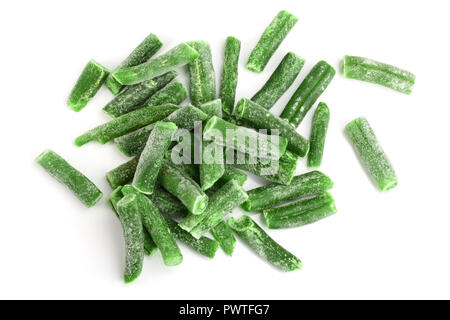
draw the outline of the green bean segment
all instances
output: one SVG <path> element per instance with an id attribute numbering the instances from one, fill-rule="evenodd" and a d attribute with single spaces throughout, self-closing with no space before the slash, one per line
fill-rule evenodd
<path id="1" fill-rule="evenodd" d="M 224 252 L 230 256 L 232 256 L 236 242 L 236 240 L 229 226 L 222 220 L 216 226 L 211 229 L 211 233 L 213 236 L 217 241 Z"/>
<path id="2" fill-rule="evenodd" d="M 330 116 L 330 112 L 328 107 L 324 102 L 320 102 L 314 114 L 312 127 L 310 141 L 310 150 L 308 156 L 308 167 L 312 167 L 316 168 L 320 166 L 322 162 L 323 154 Z"/>
<path id="3" fill-rule="evenodd" d="M 238 67 L 241 44 L 240 40 L 236 38 L 232 37 L 227 37 L 225 47 L 224 62 L 223 69 L 221 78 L 220 93 L 219 95 L 222 100 L 224 113 L 228 115 L 232 114 L 234 107 L 236 91 L 238 79 Z"/>

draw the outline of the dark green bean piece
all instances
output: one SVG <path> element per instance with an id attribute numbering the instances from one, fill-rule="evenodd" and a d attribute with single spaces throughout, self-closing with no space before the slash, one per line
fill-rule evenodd
<path id="1" fill-rule="evenodd" d="M 324 102 L 320 102 L 314 114 L 311 134 L 310 141 L 310 150 L 308 156 L 308 167 L 320 167 L 322 161 L 326 135 L 328 129 L 328 125 L 330 117 L 330 112 L 328 107 Z"/>
<path id="2" fill-rule="evenodd" d="M 234 107 L 237 83 L 238 81 L 238 67 L 241 44 L 240 40 L 236 38 L 232 37 L 227 37 L 225 47 L 224 62 L 221 80 L 220 93 L 219 95 L 222 101 L 223 105 L 223 110 L 225 114 L 230 115 L 232 114 Z"/>

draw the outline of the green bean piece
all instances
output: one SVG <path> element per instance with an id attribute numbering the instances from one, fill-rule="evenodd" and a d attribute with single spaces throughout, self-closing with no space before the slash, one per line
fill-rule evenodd
<path id="1" fill-rule="evenodd" d="M 36 162 L 41 166 L 53 177 L 58 181 L 67 187 L 88 207 L 94 206 L 103 196 L 102 192 L 83 174 L 72 166 L 65 160 L 57 154 L 51 150 L 45 150 L 36 158 Z"/>
<path id="2" fill-rule="evenodd" d="M 165 152 L 167 151 L 172 140 L 173 135 L 178 128 L 173 122 L 157 122 L 150 135 L 145 147 L 140 156 L 132 184 L 139 192 L 146 194 L 152 194 L 164 157 Z"/>
<path id="3" fill-rule="evenodd" d="M 247 191 L 249 199 L 241 205 L 243 209 L 248 212 L 255 212 L 270 208 L 281 204 L 285 202 L 308 196 L 316 195 L 325 192 L 333 187 L 333 181 L 326 175 L 319 171 L 313 171 L 301 175 L 295 176 L 292 180 L 289 186 L 282 185 L 273 183 Z"/>
<path id="4" fill-rule="evenodd" d="M 207 237 L 202 236 L 198 239 L 194 238 L 191 234 L 184 230 L 180 228 L 176 222 L 169 218 L 165 217 L 168 225 L 171 232 L 177 240 L 189 246 L 196 251 L 201 254 L 209 258 L 214 258 L 215 254 L 219 247 L 219 243 L 218 242 Z"/>
<path id="5" fill-rule="evenodd" d="M 162 213 L 173 219 L 177 219 L 184 218 L 190 213 L 183 204 L 175 197 L 171 194 L 166 191 L 159 183 L 157 183 L 154 190 L 153 194 L 147 195 L 157 208 Z"/>
<path id="6" fill-rule="evenodd" d="M 216 84 L 215 73 L 212 60 L 210 45 L 204 41 L 192 41 L 187 43 L 199 53 L 199 56 L 188 64 L 188 68 L 190 79 L 190 97 L 193 105 L 198 107 L 202 104 L 210 101 L 216 99 Z"/>
<path id="7" fill-rule="evenodd" d="M 205 192 L 209 196 L 216 192 L 225 184 L 231 180 L 235 180 L 242 187 L 247 179 L 247 174 L 237 169 L 232 167 L 229 165 L 225 165 L 225 169 L 224 173 L 220 179 L 210 188 Z"/>
<path id="8" fill-rule="evenodd" d="M 164 216 L 159 211 L 149 198 L 142 194 L 130 185 L 127 185 L 122 188 L 123 195 L 134 194 L 137 198 L 137 202 L 138 210 L 141 215 L 142 223 L 144 227 L 151 236 L 161 253 L 165 266 L 175 266 L 182 263 L 183 257 L 179 248 L 171 232 Z"/>
<path id="9" fill-rule="evenodd" d="M 220 94 L 219 95 L 222 101 L 223 105 L 223 110 L 225 114 L 230 115 L 232 114 L 234 108 L 236 91 L 238 79 L 238 67 L 241 45 L 241 41 L 236 38 L 229 36 L 226 40 L 224 58 L 224 62 L 222 74 L 221 79 Z"/>
<path id="10" fill-rule="evenodd" d="M 411 94 L 415 81 L 415 75 L 407 71 L 394 66 L 383 63 L 362 57 L 352 56 L 348 56 L 344 56 L 343 71 L 345 77 L 377 84 L 381 85 L 406 94 Z"/>
<path id="11" fill-rule="evenodd" d="M 320 102 L 314 114 L 312 127 L 310 141 L 310 150 L 308 156 L 308 167 L 311 167 L 315 168 L 320 167 L 322 161 L 325 142 L 330 116 L 330 112 L 328 107 L 324 102 Z"/>
<path id="12" fill-rule="evenodd" d="M 180 222 L 179 226 L 183 229 L 191 233 L 191 235 L 198 239 L 209 230 L 214 227 L 223 219 L 225 215 L 229 214 L 233 209 L 241 204 L 248 199 L 248 197 L 245 191 L 236 181 L 232 180 L 221 187 L 216 193 L 212 194 L 209 200 L 208 206 L 204 212 L 198 215 L 189 214 L 185 219 Z"/>
<path id="13" fill-rule="evenodd" d="M 295 127 L 298 127 L 301 122 L 313 105 L 328 86 L 333 78 L 336 72 L 334 68 L 324 61 L 321 61 L 316 64 L 305 78 L 292 96 L 279 117 L 287 121 Z"/>
<path id="14" fill-rule="evenodd" d="M 199 54 L 195 49 L 184 43 L 182 43 L 163 54 L 144 63 L 132 67 L 120 68 L 111 75 L 121 84 L 128 85 L 139 83 L 148 80 L 165 73 L 176 67 L 184 65 L 198 58 Z"/>
<path id="15" fill-rule="evenodd" d="M 259 226 L 248 216 L 245 215 L 238 219 L 230 218 L 227 222 L 231 229 L 245 242 L 246 242 L 253 251 L 273 265 L 280 268 L 283 271 L 287 272 L 302 268 L 302 264 L 300 260 L 277 243 Z"/>
<path id="16" fill-rule="evenodd" d="M 125 260 L 125 264 L 124 279 L 125 283 L 129 283 L 135 280 L 141 273 L 143 265 L 144 253 L 144 235 L 141 214 L 139 213 L 138 206 L 137 196 L 133 194 L 130 194 L 123 197 L 117 204 L 117 208 L 120 219 L 122 225 L 125 243 L 125 251 L 126 255 Z"/>
<path id="17" fill-rule="evenodd" d="M 366 118 L 361 117 L 354 120 L 347 124 L 345 128 L 345 132 L 352 144 L 356 153 L 360 160 L 362 165 L 368 173 L 374 183 L 380 191 L 387 191 L 397 186 L 398 182 L 395 172 L 390 162 L 385 153 L 379 144 L 374 132 Z"/>
<path id="18" fill-rule="evenodd" d="M 143 107 L 148 106 L 155 106 L 165 104 L 172 104 L 179 105 L 187 98 L 188 94 L 187 90 L 183 84 L 179 80 L 174 80 L 161 89 L 149 98 L 145 103 Z"/>
<path id="19" fill-rule="evenodd" d="M 145 146 L 149 136 L 153 129 L 156 124 L 151 124 L 114 139 L 114 143 L 119 150 L 125 155 L 130 157 L 140 155 Z"/>
<path id="20" fill-rule="evenodd" d="M 216 99 L 209 102 L 203 104 L 199 106 L 200 111 L 201 110 L 209 116 L 209 117 L 216 116 L 220 118 L 222 118 L 222 100 L 220 99 Z"/>
<path id="21" fill-rule="evenodd" d="M 76 138 L 75 143 L 76 146 L 81 146 L 89 142 L 94 140 L 104 144 L 113 139 L 145 126 L 163 119 L 180 107 L 169 104 L 168 105 L 152 106 L 136 110 L 132 112 L 123 115 L 111 121 L 99 126 Z"/>
<path id="22" fill-rule="evenodd" d="M 136 157 L 123 164 L 107 172 L 106 179 L 110 185 L 113 190 L 119 187 L 132 182 L 136 170 L 137 164 L 138 166 L 139 157 Z"/>
<path id="23" fill-rule="evenodd" d="M 117 69 L 132 67 L 143 63 L 150 59 L 154 55 L 156 54 L 163 45 L 156 35 L 150 34 L 135 48 L 125 60 L 121 62 Z M 125 87 L 110 75 L 105 82 L 107 86 L 113 94 L 117 95 Z"/>
<path id="24" fill-rule="evenodd" d="M 122 187 L 123 186 L 118 186 L 120 187 L 115 188 L 111 194 L 109 199 L 108 201 L 117 217 L 119 218 L 117 210 L 117 203 L 123 198 Z"/>
<path id="25" fill-rule="evenodd" d="M 158 180 L 163 187 L 170 193 L 179 199 L 187 208 L 192 214 L 197 215 L 202 213 L 206 209 L 208 202 L 208 196 L 203 192 L 198 184 L 184 172 L 172 164 L 170 160 L 165 159 L 162 164 Z"/>
<path id="26" fill-rule="evenodd" d="M 236 242 L 236 240 L 229 226 L 222 220 L 221 222 L 211 229 L 211 232 L 213 236 L 218 242 L 223 251 L 230 256 L 232 256 Z"/>
<path id="27" fill-rule="evenodd" d="M 249 156 L 270 159 L 279 159 L 285 152 L 287 144 L 286 138 L 276 135 L 269 135 L 244 127 L 238 126 L 215 116 L 208 120 L 203 130 L 203 139 L 207 141 L 212 141 L 217 144 L 225 147 L 234 149 L 250 155 Z"/>
<path id="28" fill-rule="evenodd" d="M 298 162 L 299 157 L 287 150 L 278 161 L 256 158 L 252 158 L 247 155 L 241 157 L 237 155 L 235 156 L 244 160 L 244 162 L 237 161 L 231 166 L 249 172 L 262 178 L 268 181 L 285 185 L 289 185 L 294 177 Z"/>
<path id="29" fill-rule="evenodd" d="M 255 72 L 262 72 L 266 66 L 268 62 L 280 45 L 289 32 L 294 26 L 299 19 L 285 10 L 279 12 L 262 34 L 257 44 L 250 55 L 246 66 L 248 70 Z"/>
<path id="30" fill-rule="evenodd" d="M 244 120 L 245 123 L 257 129 L 266 129 L 270 132 L 277 129 L 279 134 L 286 139 L 288 144 L 287 149 L 292 152 L 301 157 L 305 157 L 308 152 L 310 146 L 308 141 L 302 136 L 286 121 L 274 115 L 261 106 L 250 100 L 246 99 L 241 99 L 236 106 L 235 116 L 239 121 Z"/>
<path id="31" fill-rule="evenodd" d="M 120 93 L 103 108 L 104 112 L 114 118 L 138 109 L 153 95 L 159 90 L 166 86 L 170 82 L 179 74 L 175 71 L 169 71 L 169 72 L 149 80 L 133 85 L 125 87 Z"/>
<path id="32" fill-rule="evenodd" d="M 303 67 L 305 60 L 294 53 L 288 52 L 284 57 L 278 66 L 264 85 L 251 99 L 252 101 L 266 109 L 271 109 L 274 105 L 289 88 L 295 80 Z"/>
<path id="33" fill-rule="evenodd" d="M 306 225 L 317 221 L 336 213 L 336 209 L 334 200 L 330 193 L 325 193 L 312 198 L 298 201 L 285 206 L 263 210 L 263 214 L 265 218 L 267 225 L 270 229 L 291 228 Z"/>
<path id="34" fill-rule="evenodd" d="M 83 70 L 70 94 L 66 104 L 74 111 L 78 112 L 82 110 L 95 95 L 105 81 L 110 72 L 107 69 L 95 61 L 94 60 L 90 60 Z"/>
<path id="35" fill-rule="evenodd" d="M 208 115 L 199 109 L 191 105 L 188 105 L 181 108 L 168 116 L 164 121 L 169 121 L 174 123 L 180 128 L 187 129 L 185 130 L 191 131 L 195 127 L 197 123 L 204 121 L 208 118 Z"/>

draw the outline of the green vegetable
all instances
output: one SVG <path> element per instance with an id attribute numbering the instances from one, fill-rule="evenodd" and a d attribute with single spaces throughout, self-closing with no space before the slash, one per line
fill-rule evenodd
<path id="1" fill-rule="evenodd" d="M 160 251 L 166 266 L 174 266 L 178 265 L 182 262 L 183 257 L 177 244 L 176 243 L 174 238 L 170 231 L 166 220 L 153 203 L 144 195 L 140 193 L 133 187 L 129 185 L 127 185 L 122 188 L 123 195 L 135 195 L 137 200 L 137 207 L 141 215 L 142 223 L 145 228 L 149 233 Z"/>
<path id="2" fill-rule="evenodd" d="M 265 259 L 273 265 L 278 267 L 283 271 L 287 272 L 302 268 L 302 264 L 300 260 L 281 246 L 268 236 L 266 232 L 260 227 L 248 216 L 245 215 L 238 219 L 231 218 L 227 221 L 230 228 L 260 256 Z"/>
<path id="3" fill-rule="evenodd" d="M 117 209 L 122 226 L 125 242 L 125 254 L 126 252 L 125 264 L 124 279 L 125 283 L 129 283 L 135 280 L 140 275 L 143 266 L 144 252 L 144 234 L 141 216 L 138 210 L 138 203 L 136 195 L 130 194 L 123 197 L 117 204 Z"/>
<path id="4" fill-rule="evenodd" d="M 152 194 L 164 157 L 165 152 L 167 151 L 172 140 L 173 135 L 178 128 L 173 122 L 157 122 L 150 135 L 145 147 L 140 156 L 132 184 L 136 189 L 145 194 Z"/>
<path id="5" fill-rule="evenodd" d="M 228 37 L 226 40 L 224 58 L 224 62 L 221 80 L 220 93 L 219 95 L 222 101 L 223 105 L 223 110 L 227 115 L 231 115 L 233 111 L 234 107 L 236 91 L 238 79 L 238 67 L 241 44 L 240 40 L 233 37 Z"/>
<path id="6" fill-rule="evenodd" d="M 112 189 L 115 189 L 119 187 L 132 182 L 136 169 L 139 159 L 140 158 L 136 157 L 127 162 L 111 170 L 106 174 L 106 178 Z"/>
<path id="7" fill-rule="evenodd" d="M 272 21 L 263 33 L 257 44 L 250 55 L 246 66 L 248 70 L 255 72 L 262 72 L 273 55 L 289 32 L 294 26 L 298 20 L 295 16 L 285 10 L 279 12 L 277 16 Z"/>
<path id="8" fill-rule="evenodd" d="M 140 128 L 163 119 L 179 108 L 178 106 L 167 104 L 169 105 L 153 106 L 140 109 L 123 115 L 111 121 L 99 126 L 76 138 L 75 143 L 76 146 L 81 146 L 89 142 L 94 140 L 104 144 L 113 139 Z"/>
<path id="9" fill-rule="evenodd" d="M 164 121 L 169 121 L 174 123 L 180 128 L 186 129 L 186 130 L 190 131 L 194 129 L 195 125 L 207 119 L 208 115 L 199 109 L 191 105 L 187 105 L 169 115 Z"/>
<path id="10" fill-rule="evenodd" d="M 357 118 L 346 125 L 345 131 L 355 150 L 363 166 L 366 170 L 373 181 L 380 191 L 387 191 L 397 186 L 398 182 L 395 172 L 389 160 L 378 142 L 374 132 L 365 118 Z"/>
<path id="11" fill-rule="evenodd" d="M 56 153 L 50 150 L 46 150 L 36 158 L 36 162 L 40 165 L 52 176 L 57 180 L 68 187 L 87 207 L 92 207 L 102 198 L 103 194 L 88 178 L 72 166 Z"/>
<path id="12" fill-rule="evenodd" d="M 114 72 L 112 75 L 120 84 L 127 85 L 135 84 L 144 81 L 148 80 L 165 73 L 174 68 L 188 63 L 198 58 L 199 54 L 195 49 L 184 43 L 182 43 L 165 53 L 144 63 L 131 67 L 122 68 Z"/>
<path id="13" fill-rule="evenodd" d="M 307 196 L 318 194 L 325 192 L 333 187 L 333 182 L 328 176 L 318 171 L 314 171 L 294 177 L 288 186 L 273 183 L 247 191 L 249 198 L 241 207 L 246 211 L 250 212 L 261 211 L 276 206 L 285 202 L 301 198 Z"/>
<path id="14" fill-rule="evenodd" d="M 163 45 L 156 35 L 150 34 L 141 42 L 119 66 L 118 69 L 136 66 L 149 60 Z M 113 94 L 117 95 L 125 87 L 121 84 L 110 75 L 105 82 L 107 86 Z"/>
<path id="15" fill-rule="evenodd" d="M 170 71 L 162 75 L 154 78 L 150 80 L 126 87 L 111 101 L 102 110 L 109 115 L 115 118 L 135 110 L 141 108 L 145 101 L 175 78 L 179 74 L 175 71 Z"/>
<path id="16" fill-rule="evenodd" d="M 405 70 L 403 70 L 394 66 L 375 61 L 367 58 L 352 56 L 344 56 L 343 71 L 345 77 L 377 84 L 387 87 L 406 94 L 411 94 L 415 81 L 415 75 Z"/>
<path id="17" fill-rule="evenodd" d="M 270 229 L 288 228 L 301 226 L 312 223 L 336 213 L 336 209 L 333 197 L 329 193 L 325 193 L 312 198 L 298 201 L 285 206 L 263 210 L 263 212 L 267 225 Z"/>
<path id="18" fill-rule="evenodd" d="M 297 128 L 305 116 L 319 97 L 326 89 L 333 78 L 336 72 L 334 68 L 324 61 L 319 61 L 312 69 L 302 82 L 289 101 L 282 112 L 280 117 L 290 123 Z"/>
<path id="19" fill-rule="evenodd" d="M 220 221 L 216 226 L 211 229 L 211 232 L 213 236 L 218 242 L 223 251 L 230 256 L 232 256 L 236 242 L 236 240 L 230 228 L 224 221 Z"/>
<path id="20" fill-rule="evenodd" d="M 326 134 L 328 129 L 328 125 L 330 117 L 330 112 L 328 107 L 324 102 L 320 102 L 314 114 L 311 134 L 310 141 L 310 150 L 308 156 L 308 167 L 320 167 L 322 161 L 323 153 L 325 142 Z"/>
<path id="21" fill-rule="evenodd" d="M 204 41 L 193 41 L 186 43 L 198 52 L 199 56 L 188 64 L 188 68 L 190 77 L 190 97 L 193 105 L 198 107 L 202 104 L 210 101 L 216 99 L 216 86 L 215 73 L 212 61 L 211 50 L 209 44 Z"/>
<path id="22" fill-rule="evenodd" d="M 195 181 L 184 172 L 172 164 L 170 160 L 165 159 L 162 164 L 158 179 L 161 185 L 169 192 L 176 197 L 186 206 L 189 211 L 195 215 L 201 214 L 206 209 L 208 202 L 208 198 Z"/>
<path id="23" fill-rule="evenodd" d="M 71 109 L 77 112 L 81 111 L 95 95 L 105 81 L 110 72 L 107 69 L 95 61 L 94 60 L 90 60 L 83 70 L 70 94 L 68 99 L 67 104 Z"/>
<path id="24" fill-rule="evenodd" d="M 145 146 L 149 136 L 153 129 L 156 124 L 151 124 L 114 139 L 114 143 L 119 150 L 125 155 L 130 157 L 140 155 Z"/>
<path id="25" fill-rule="evenodd" d="M 199 215 L 190 214 L 178 225 L 183 229 L 191 233 L 195 238 L 199 238 L 210 229 L 216 226 L 221 221 L 224 216 L 232 211 L 232 209 L 238 206 L 248 199 L 248 197 L 246 193 L 236 181 L 232 180 L 222 186 L 216 193 L 212 194 L 209 200 L 208 207 Z"/>
<path id="26" fill-rule="evenodd" d="M 222 100 L 220 99 L 216 99 L 209 102 L 203 104 L 199 106 L 200 111 L 201 110 L 209 116 L 209 117 L 216 116 L 220 118 L 222 118 Z"/>
<path id="27" fill-rule="evenodd" d="M 164 104 L 173 104 L 178 105 L 184 101 L 187 98 L 188 94 L 187 90 L 183 84 L 179 80 L 174 80 L 161 89 L 153 95 L 145 102 L 144 106 L 156 106 Z"/>
<path id="28" fill-rule="evenodd" d="M 154 191 L 152 195 L 147 195 L 157 208 L 162 213 L 173 219 L 177 219 L 186 217 L 189 213 L 186 207 L 175 197 L 171 194 L 166 191 L 159 183 L 156 183 Z"/>
<path id="29" fill-rule="evenodd" d="M 309 142 L 296 131 L 288 122 L 274 115 L 264 108 L 254 102 L 247 99 L 241 99 L 236 106 L 235 116 L 239 121 L 244 120 L 244 122 L 253 127 L 259 129 L 266 129 L 270 131 L 278 130 L 278 134 L 285 138 L 288 142 L 287 149 L 292 152 L 301 157 L 303 157 L 308 153 L 309 147 Z"/>
<path id="30" fill-rule="evenodd" d="M 305 62 L 304 59 L 289 51 L 284 57 L 278 66 L 264 85 L 252 98 L 252 101 L 266 109 L 272 108 L 273 106 L 288 89 L 293 83 L 300 72 Z"/>

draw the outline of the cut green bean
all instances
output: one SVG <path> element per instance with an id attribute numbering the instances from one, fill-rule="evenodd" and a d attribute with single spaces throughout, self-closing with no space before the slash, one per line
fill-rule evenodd
<path id="1" fill-rule="evenodd" d="M 389 160 L 378 142 L 374 132 L 365 118 L 357 118 L 346 125 L 345 131 L 353 146 L 355 151 L 364 167 L 375 184 L 380 191 L 387 191 L 395 187 L 398 183 L 398 181 L 394 170 Z"/>
<path id="2" fill-rule="evenodd" d="M 159 183 L 156 183 L 154 191 L 152 195 L 148 195 L 149 199 L 153 202 L 160 212 L 166 215 L 171 218 L 176 219 L 185 218 L 189 213 L 186 207 L 175 197 L 171 194 L 166 191 Z"/>
<path id="3" fill-rule="evenodd" d="M 168 149 L 175 131 L 179 128 L 174 123 L 170 122 L 157 122 L 150 135 L 145 147 L 140 156 L 132 184 L 136 189 L 145 194 L 152 194 L 164 157 L 165 153 Z"/>
<path id="4" fill-rule="evenodd" d="M 123 197 L 117 204 L 118 212 L 122 226 L 125 242 L 125 251 L 126 255 L 125 260 L 125 264 L 124 279 L 125 283 L 129 283 L 136 279 L 141 273 L 143 265 L 144 253 L 144 235 L 142 222 L 140 212 L 139 214 L 136 194 L 131 194 Z"/>
<path id="5" fill-rule="evenodd" d="M 165 73 L 176 67 L 184 65 L 198 58 L 199 54 L 195 49 L 184 43 L 182 43 L 163 54 L 142 64 L 131 67 L 122 68 L 114 72 L 112 75 L 120 84 L 127 85 L 135 84 L 144 81 L 148 80 Z"/>
<path id="6" fill-rule="evenodd" d="M 103 111 L 112 117 L 116 118 L 122 115 L 138 109 L 153 95 L 159 90 L 163 88 L 179 74 L 175 71 L 170 71 L 162 75 L 154 78 L 150 80 L 126 87 L 111 101 L 103 108 Z"/>
<path id="7" fill-rule="evenodd" d="M 345 77 L 377 84 L 381 85 L 406 94 L 411 94 L 415 81 L 415 75 L 405 70 L 383 63 L 366 58 L 354 56 L 344 56 L 343 71 Z"/>
<path id="8" fill-rule="evenodd" d="M 218 242 L 223 251 L 230 256 L 232 256 L 236 242 L 236 240 L 229 226 L 223 221 L 222 221 L 210 230 L 213 236 Z"/>
<path id="9" fill-rule="evenodd" d="M 267 225 L 270 229 L 275 229 L 296 227 L 306 225 L 317 221 L 336 213 L 336 209 L 334 200 L 330 193 L 325 193 L 312 198 L 298 201 L 285 206 L 263 210 L 263 214 L 265 218 Z"/>
<path id="10" fill-rule="evenodd" d="M 221 178 L 216 184 L 220 184 L 222 185 L 231 180 L 235 180 L 240 186 L 243 186 L 247 179 L 247 175 L 243 172 L 228 165 L 225 165 L 225 169 L 224 173 Z"/>
<path id="11" fill-rule="evenodd" d="M 173 236 L 170 231 L 166 220 L 149 198 L 138 192 L 135 188 L 130 185 L 127 185 L 122 188 L 123 195 L 132 194 L 136 195 L 138 210 L 140 212 L 143 226 L 149 233 L 160 251 L 166 266 L 175 266 L 180 264 L 183 259 L 181 252 Z"/>
<path id="12" fill-rule="evenodd" d="M 71 109 L 77 112 L 81 111 L 95 95 L 105 81 L 110 72 L 107 69 L 95 61 L 94 60 L 90 60 L 83 70 L 70 94 L 68 99 L 67 104 Z"/>
<path id="13" fill-rule="evenodd" d="M 117 203 L 123 198 L 122 187 L 123 186 L 120 186 L 113 190 L 108 201 L 117 217 L 119 218 L 117 210 Z"/>
<path id="14" fill-rule="evenodd" d="M 266 109 L 270 109 L 290 87 L 300 72 L 306 60 L 289 51 L 284 57 L 278 66 L 264 85 L 252 98 L 252 101 Z"/>
<path id="15" fill-rule="evenodd" d="M 201 214 L 206 208 L 208 204 L 208 198 L 197 183 L 183 171 L 173 165 L 170 160 L 165 159 L 162 164 L 162 165 L 158 180 L 163 187 L 170 193 L 176 197 L 186 206 L 189 211 L 195 215 Z"/>
<path id="16" fill-rule="evenodd" d="M 203 132 L 203 139 L 207 141 L 211 141 L 224 147 L 231 148 L 250 155 L 252 157 L 256 157 L 270 159 L 278 159 L 284 154 L 287 145 L 287 141 L 284 137 L 276 135 L 269 135 L 244 127 L 238 126 L 217 117 L 211 117 L 205 125 Z"/>
<path id="17" fill-rule="evenodd" d="M 264 31 L 257 44 L 250 55 L 246 66 L 248 70 L 255 72 L 262 72 L 273 55 L 289 32 L 294 26 L 299 19 L 289 12 L 282 10 L 278 14 Z"/>
<path id="18" fill-rule="evenodd" d="M 191 105 L 188 105 L 181 108 L 168 116 L 164 121 L 174 122 L 178 127 L 190 131 L 199 123 L 206 120 L 208 117 L 208 115 L 199 109 Z"/>
<path id="19" fill-rule="evenodd" d="M 247 99 L 241 99 L 236 106 L 235 117 L 240 121 L 242 120 L 246 123 L 257 129 L 266 129 L 270 132 L 274 130 L 278 130 L 278 133 L 288 141 L 287 149 L 292 152 L 301 157 L 305 157 L 309 149 L 309 142 L 303 137 L 286 121 L 274 115 L 264 108 L 252 101 Z"/>
<path id="20" fill-rule="evenodd" d="M 125 60 L 121 62 L 117 69 L 132 67 L 143 63 L 150 59 L 163 45 L 156 35 L 150 34 L 135 48 Z M 125 87 L 110 75 L 105 82 L 107 86 L 113 94 L 117 95 Z"/>
<path id="21" fill-rule="evenodd" d="M 187 43 L 199 53 L 199 57 L 189 63 L 188 67 L 190 78 L 190 97 L 193 105 L 198 107 L 202 104 L 210 101 L 216 99 L 216 84 L 215 73 L 212 60 L 210 45 L 204 41 L 192 41 Z"/>
<path id="22" fill-rule="evenodd" d="M 115 189 L 119 187 L 132 182 L 136 169 L 140 157 L 135 157 L 127 162 L 111 170 L 106 174 L 106 178 L 112 189 Z"/>
<path id="23" fill-rule="evenodd" d="M 187 90 L 183 84 L 179 80 L 174 80 L 161 89 L 153 95 L 145 102 L 144 106 L 155 106 L 165 104 L 172 104 L 179 105 L 187 98 L 188 94 Z"/>
<path id="24" fill-rule="evenodd" d="M 302 268 L 302 264 L 300 260 L 281 246 L 268 236 L 266 232 L 259 226 L 248 216 L 245 215 L 238 219 L 230 218 L 227 222 L 231 229 L 260 256 L 265 259 L 273 265 L 278 267 L 283 271 L 287 272 Z"/>
<path id="25" fill-rule="evenodd" d="M 153 129 L 156 124 L 151 124 L 134 131 L 114 139 L 114 143 L 119 150 L 125 155 L 130 157 L 140 155 L 145 146 L 149 136 Z"/>
<path id="26" fill-rule="evenodd" d="M 328 107 L 324 102 L 320 102 L 314 114 L 311 134 L 310 141 L 310 150 L 308 156 L 308 167 L 320 167 L 322 160 L 323 156 L 323 152 L 325 144 L 326 134 L 328 129 L 328 125 L 330 117 L 330 112 Z"/>
<path id="27" fill-rule="evenodd" d="M 179 227 L 177 223 L 166 216 L 166 220 L 170 230 L 174 237 L 181 242 L 186 244 L 199 253 L 209 258 L 214 258 L 215 254 L 219 247 L 219 243 L 218 242 L 207 237 L 202 236 L 198 239 L 194 238 L 191 234 L 184 230 Z"/>
<path id="28" fill-rule="evenodd" d="M 61 183 L 68 187 L 87 207 L 92 207 L 102 198 L 103 194 L 88 178 L 72 166 L 56 153 L 50 150 L 46 150 L 36 158 L 36 162 L 40 165 L 53 177 Z"/>
<path id="29" fill-rule="evenodd" d="M 99 126 L 76 138 L 75 143 L 76 146 L 81 146 L 94 140 L 104 144 L 113 139 L 145 126 L 163 119 L 179 108 L 178 106 L 167 104 L 169 105 L 153 106 L 140 109 L 123 115 L 111 121 Z"/>
<path id="30" fill-rule="evenodd" d="M 233 166 L 239 169 L 249 172 L 262 178 L 268 181 L 285 185 L 289 185 L 294 177 L 298 162 L 299 157 L 287 150 L 278 161 L 256 158 L 252 158 L 247 155 L 240 157 L 242 156 L 237 155 L 237 161 L 234 162 Z M 244 162 L 238 160 L 243 158 Z"/>
<path id="31" fill-rule="evenodd" d="M 225 215 L 229 214 L 233 209 L 241 204 L 249 198 L 241 186 L 236 181 L 232 180 L 221 187 L 216 193 L 212 194 L 209 200 L 208 206 L 204 212 L 198 215 L 190 214 L 178 225 L 183 229 L 191 233 L 197 239 L 209 230 L 214 227 L 223 219 Z"/>
<path id="32" fill-rule="evenodd" d="M 241 43 L 238 39 L 230 36 L 226 39 L 223 69 L 221 79 L 220 93 L 219 95 L 222 101 L 223 105 L 223 110 L 225 114 L 230 115 L 232 114 L 234 108 L 236 91 L 238 79 L 238 66 L 240 53 Z"/>
<path id="33" fill-rule="evenodd" d="M 222 100 L 220 99 L 216 99 L 209 102 L 203 104 L 199 106 L 200 111 L 201 110 L 209 116 L 209 117 L 216 116 L 220 118 L 222 118 Z"/>
<path id="34" fill-rule="evenodd" d="M 333 187 L 333 181 L 326 175 L 318 171 L 314 171 L 294 177 L 289 186 L 277 184 L 270 184 L 247 191 L 249 198 L 242 206 L 243 209 L 248 212 L 252 212 L 261 211 L 281 204 L 285 202 L 301 198 L 326 192 Z"/>
<path id="35" fill-rule="evenodd" d="M 302 82 L 285 107 L 280 116 L 283 120 L 284 119 L 297 128 L 301 122 L 313 105 L 328 86 L 337 71 L 325 61 L 319 61 L 312 69 Z"/>

